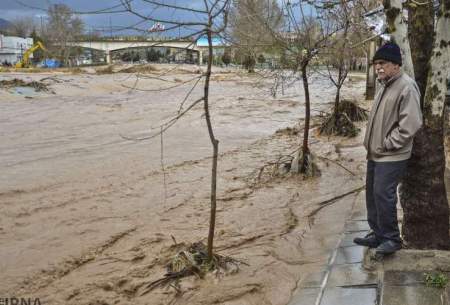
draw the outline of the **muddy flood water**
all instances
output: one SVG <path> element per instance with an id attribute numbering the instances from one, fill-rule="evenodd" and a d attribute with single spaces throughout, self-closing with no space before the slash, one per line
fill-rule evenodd
<path id="1" fill-rule="evenodd" d="M 220 142 L 218 197 L 215 252 L 243 261 L 238 272 L 208 275 L 205 279 L 187 278 L 179 282 L 179 291 L 173 287 L 159 288 L 143 296 L 145 285 L 163 276 L 166 264 L 183 243 L 206 242 L 208 230 L 211 147 L 201 104 L 193 108 L 164 134 L 145 141 L 129 140 L 156 135 L 161 124 L 176 116 L 184 99 L 199 75 L 194 66 L 175 67 L 159 66 L 155 72 L 136 78 L 135 74 L 119 73 L 98 75 L 94 73 L 0 73 L 0 80 L 20 79 L 41 81 L 49 86 L 49 92 L 36 92 L 27 88 L 0 88 L 0 297 L 38 297 L 43 304 L 277 304 L 287 304 L 298 284 L 327 262 L 329 249 L 334 243 L 327 231 L 339 232 L 345 224 L 341 221 L 351 208 L 350 204 L 364 184 L 365 156 L 360 135 L 352 139 L 319 137 L 314 127 L 311 132 L 311 149 L 317 156 L 321 177 L 306 181 L 298 177 L 278 175 L 268 167 L 282 156 L 294 154 L 301 140 L 301 135 L 286 127 L 302 127 L 304 99 L 301 84 L 297 82 L 275 97 L 270 94 L 272 80 L 231 70 L 216 70 L 211 87 L 211 107 L 214 131 Z M 320 122 L 319 113 L 331 110 L 335 89 L 325 77 L 313 76 L 310 87 L 315 127 Z M 364 75 L 354 75 L 344 84 L 343 97 L 363 101 Z M 201 81 L 180 109 L 185 109 L 203 93 Z M 348 193 L 353 197 L 323 205 L 331 199 Z"/>

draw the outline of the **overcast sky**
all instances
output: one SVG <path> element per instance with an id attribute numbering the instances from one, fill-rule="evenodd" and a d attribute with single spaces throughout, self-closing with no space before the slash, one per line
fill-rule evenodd
<path id="1" fill-rule="evenodd" d="M 37 26 L 40 27 L 41 19 L 45 24 L 46 12 L 46 8 L 55 3 L 63 3 L 71 7 L 74 11 L 83 12 L 92 12 L 109 8 L 120 4 L 120 0 L 0 0 L 0 18 L 11 21 L 17 18 L 28 16 L 34 18 Z M 129 13 L 117 13 L 109 14 L 84 14 L 80 16 L 85 23 L 87 32 L 92 31 L 102 31 L 105 36 L 109 36 L 112 28 L 113 35 L 130 34 L 130 31 L 115 31 L 123 27 L 132 25 L 140 22 L 139 27 L 143 29 L 150 29 L 154 24 L 154 22 L 148 21 L 143 22 L 140 18 Z M 135 8 L 140 14 L 153 16 L 161 19 L 198 21 L 202 18 L 201 14 L 186 13 L 187 12 L 161 8 L 156 9 L 148 4 L 144 3 L 140 0 L 134 0 L 133 4 Z M 166 3 L 187 6 L 191 8 L 202 8 L 203 0 L 166 0 Z M 170 35 L 177 35 L 180 31 L 182 36 L 189 31 L 185 28 L 180 30 L 172 31 Z M 112 10 L 119 10 L 123 8 L 119 7 Z M 155 33 L 151 35 L 159 35 Z"/>

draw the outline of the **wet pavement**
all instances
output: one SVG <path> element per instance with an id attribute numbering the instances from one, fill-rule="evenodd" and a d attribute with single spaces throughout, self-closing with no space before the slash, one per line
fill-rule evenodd
<path id="1" fill-rule="evenodd" d="M 363 305 L 377 304 L 377 296 L 378 278 L 375 272 L 366 271 L 362 265 L 364 257 L 364 247 L 356 246 L 353 242 L 353 237 L 365 235 L 369 229 L 365 217 L 364 197 L 362 192 L 356 199 L 352 211 L 340 236 L 335 248 L 332 252 L 327 265 L 323 271 L 311 277 L 316 280 L 301 283 L 296 295 L 292 299 L 289 305 L 338 305 L 342 304 Z"/>
<path id="2" fill-rule="evenodd" d="M 345 227 L 339 238 L 334 249 L 330 254 L 329 260 L 319 273 L 309 275 L 309 279 L 301 282 L 289 305 L 426 305 L 449 304 L 450 294 L 449 289 L 430 287 L 425 284 L 425 271 L 412 270 L 404 267 L 411 260 L 418 259 L 422 260 L 421 256 L 436 257 L 440 255 L 424 254 L 424 251 L 410 250 L 402 250 L 390 257 L 386 257 L 381 261 L 374 261 L 374 251 L 369 251 L 364 247 L 356 246 L 353 242 L 353 238 L 365 236 L 369 229 L 365 216 L 364 191 L 357 196 L 350 215 L 346 221 Z M 450 278 L 450 272 L 443 272 L 447 278 Z M 440 266 L 433 261 L 430 266 Z M 417 268 L 410 263 L 412 269 Z M 446 260 L 440 257 L 440 261 Z M 404 265 L 398 262 L 403 261 Z"/>

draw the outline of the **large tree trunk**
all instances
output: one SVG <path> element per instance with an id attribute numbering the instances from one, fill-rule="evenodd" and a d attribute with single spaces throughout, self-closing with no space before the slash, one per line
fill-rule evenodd
<path id="1" fill-rule="evenodd" d="M 446 168 L 450 170 L 450 157 L 449 159 L 450 153 L 450 92 L 450 87 L 446 98 L 445 110 L 444 117 L 444 147 L 446 158 Z"/>
<path id="2" fill-rule="evenodd" d="M 403 67 L 404 72 L 413 78 L 414 78 L 414 70 L 411 55 L 411 51 L 408 39 L 408 27 L 403 17 L 402 10 L 403 9 L 402 0 L 383 0 L 383 6 L 384 6 L 388 24 L 388 31 L 394 39 L 394 40 L 400 47 L 402 51 Z"/>
<path id="3" fill-rule="evenodd" d="M 412 60 L 414 67 L 415 79 L 420 89 L 421 95 L 421 104 L 423 109 L 423 103 L 428 76 L 429 68 L 429 61 L 433 47 L 433 35 L 429 34 L 434 32 L 434 14 L 433 3 L 430 1 L 427 5 L 411 6 L 408 9 L 409 27 L 408 31 Z"/>
<path id="4" fill-rule="evenodd" d="M 402 231 L 403 238 L 408 247 L 418 249 L 449 249 L 449 211 L 444 180 L 445 161 L 442 130 L 437 130 L 426 126 L 416 135 L 412 157 L 409 162 L 405 177 L 400 189 L 401 204 L 404 212 Z"/>
<path id="5" fill-rule="evenodd" d="M 436 34 L 433 51 L 430 61 L 428 82 L 423 80 L 427 78 L 422 75 L 418 75 L 419 82 L 426 82 L 426 90 L 423 101 L 424 126 L 415 137 L 412 156 L 408 166 L 406 175 L 400 191 L 401 202 L 404 212 L 404 218 L 402 231 L 404 239 L 409 247 L 421 249 L 449 249 L 450 244 L 449 227 L 449 209 L 444 181 L 445 162 L 444 145 L 444 107 L 447 72 L 450 66 L 450 24 L 449 20 L 450 12 L 450 0 L 444 0 L 441 5 L 441 9 L 436 27 Z M 424 11 L 428 8 L 424 6 L 417 11 L 413 18 L 414 22 L 423 26 L 432 24 L 432 14 Z M 418 41 L 420 46 L 427 46 L 426 42 L 431 33 L 426 31 L 416 33 L 417 27 L 411 26 L 411 36 Z M 426 57 L 415 55 L 416 67 L 425 66 Z M 422 47 L 422 51 L 428 52 Z"/>

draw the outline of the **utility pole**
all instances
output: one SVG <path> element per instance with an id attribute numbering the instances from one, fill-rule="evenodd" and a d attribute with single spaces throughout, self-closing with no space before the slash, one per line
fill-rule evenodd
<path id="1" fill-rule="evenodd" d="M 112 40 L 112 26 L 111 15 L 109 18 L 110 33 L 110 37 Z"/>

